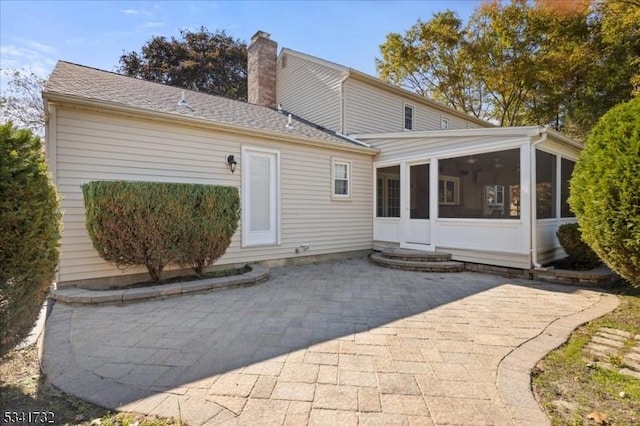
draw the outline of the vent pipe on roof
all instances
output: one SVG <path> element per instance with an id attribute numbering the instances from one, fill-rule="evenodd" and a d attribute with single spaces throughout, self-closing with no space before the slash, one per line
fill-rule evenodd
<path id="1" fill-rule="evenodd" d="M 257 31 L 251 39 L 247 52 L 248 60 L 248 102 L 254 104 L 276 109 L 276 65 L 277 43 L 270 39 L 270 34 L 263 31 Z"/>
<path id="2" fill-rule="evenodd" d="M 183 89 L 181 95 L 181 100 L 176 104 L 179 106 L 184 107 L 189 109 L 192 110 L 192 109 L 187 102 L 185 98 L 185 92 Z"/>

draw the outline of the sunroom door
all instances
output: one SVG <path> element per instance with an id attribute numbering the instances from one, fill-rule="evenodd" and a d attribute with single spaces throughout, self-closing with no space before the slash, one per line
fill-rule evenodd
<path id="1" fill-rule="evenodd" d="M 405 221 L 404 231 L 403 246 L 407 248 L 424 249 L 430 249 L 430 230 L 429 211 L 430 205 L 429 176 L 430 172 L 428 163 L 414 164 L 408 166 L 408 198 L 407 202 L 408 210 L 408 216 Z"/>

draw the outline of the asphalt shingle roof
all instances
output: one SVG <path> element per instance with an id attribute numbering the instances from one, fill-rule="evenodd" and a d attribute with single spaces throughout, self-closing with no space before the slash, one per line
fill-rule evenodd
<path id="1" fill-rule="evenodd" d="M 63 61 L 58 61 L 44 89 L 44 93 L 72 96 L 151 111 L 173 114 L 180 116 L 204 119 L 214 122 L 308 138 L 320 141 L 344 144 L 351 147 L 360 145 L 336 135 L 332 132 L 304 122 L 293 116 L 291 128 L 287 128 L 288 116 L 266 107 L 213 95 L 147 81 Z M 183 93 L 189 108 L 179 105 Z"/>

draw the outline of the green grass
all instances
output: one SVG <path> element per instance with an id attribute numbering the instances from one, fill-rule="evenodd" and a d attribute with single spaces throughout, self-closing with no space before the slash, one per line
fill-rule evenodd
<path id="1" fill-rule="evenodd" d="M 593 412 L 605 413 L 612 425 L 631 425 L 640 423 L 640 380 L 600 366 L 590 359 L 584 348 L 599 329 L 603 327 L 608 327 L 630 332 L 636 335 L 640 335 L 640 290 L 626 287 L 617 291 L 621 304 L 616 310 L 577 329 L 565 345 L 553 351 L 538 364 L 532 380 L 535 393 L 551 418 L 554 425 L 580 425 L 595 424 L 586 417 Z M 630 338 L 625 344 L 620 355 L 612 357 L 607 361 L 619 368 L 622 364 L 622 357 L 635 343 Z M 553 403 L 559 400 L 573 404 L 570 411 L 559 409 Z"/>

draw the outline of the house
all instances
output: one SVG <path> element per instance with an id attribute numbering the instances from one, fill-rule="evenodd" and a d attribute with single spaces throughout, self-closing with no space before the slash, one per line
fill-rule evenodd
<path id="1" fill-rule="evenodd" d="M 373 249 L 398 246 L 428 251 L 448 251 L 458 260 L 527 270 L 564 255 L 554 234 L 560 224 L 575 220 L 567 207 L 568 180 L 582 145 L 543 127 L 500 128 L 348 68 L 284 48 L 277 56 L 277 45 L 265 32 L 257 32 L 249 45 L 249 103 L 153 83 L 65 62 L 58 62 L 45 88 L 47 158 L 61 198 L 64 226 L 58 275 L 58 287 L 80 285 L 111 286 L 140 280 L 143 268 L 118 269 L 97 256 L 85 228 L 81 185 L 92 180 L 132 180 L 182 182 L 236 186 L 241 190 L 241 223 L 226 254 L 217 263 L 223 265 L 262 261 L 278 264 L 369 253 Z M 230 154 L 238 161 L 234 172 L 227 163 Z"/>

